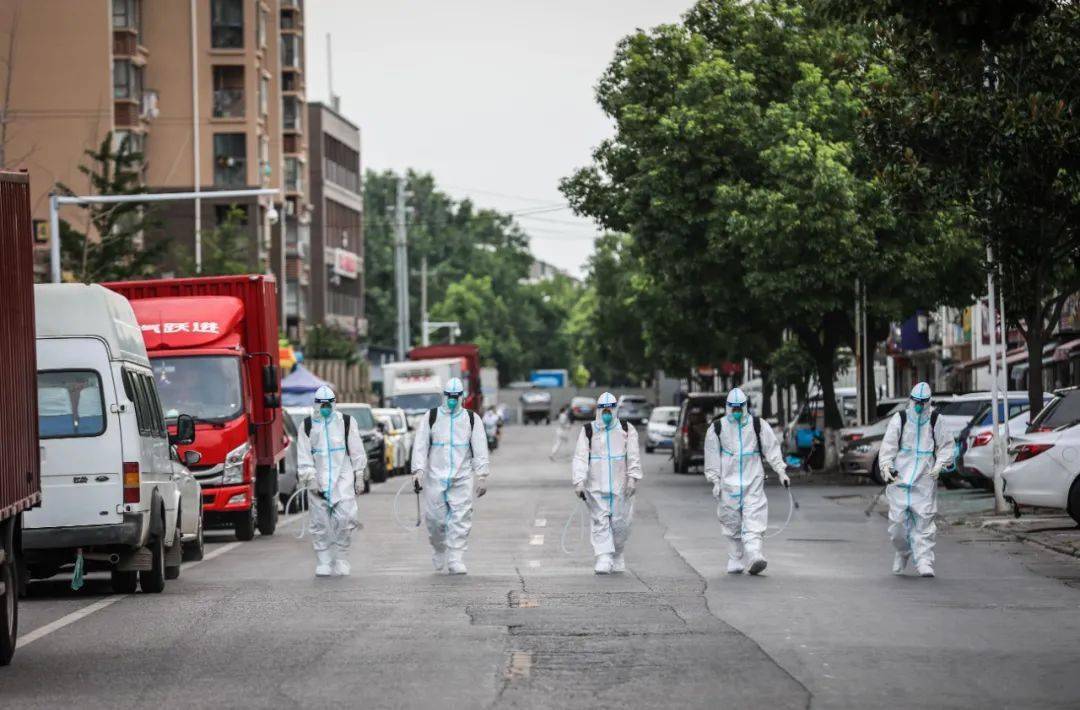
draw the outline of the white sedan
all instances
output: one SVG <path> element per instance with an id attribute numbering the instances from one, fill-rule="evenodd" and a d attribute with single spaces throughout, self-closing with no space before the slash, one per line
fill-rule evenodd
<path id="1" fill-rule="evenodd" d="M 1064 510 L 1080 524 L 1080 423 L 1066 428 L 1047 432 L 1034 432 L 1018 437 L 1010 447 L 1010 462 L 1003 474 L 1006 498 L 1017 505 L 1039 506 Z"/>
<path id="2" fill-rule="evenodd" d="M 647 431 L 645 447 L 647 453 L 651 453 L 657 448 L 672 448 L 679 415 L 680 408 L 671 406 L 654 407 L 647 420 Z"/>
<path id="3" fill-rule="evenodd" d="M 990 405 L 987 405 L 976 417 L 978 421 L 969 426 L 962 460 L 964 477 L 974 484 L 985 485 L 993 479 L 993 430 Z M 1029 410 L 1026 398 L 1019 400 L 1010 400 L 1008 408 L 1009 420 L 1003 423 L 1008 427 L 1007 441 L 1011 441 L 1026 432 L 1030 419 L 1038 410 L 1034 414 Z M 1051 395 L 1047 394 L 1044 403 L 1050 402 Z M 1004 407 L 999 404 L 999 411 L 1004 414 Z"/>

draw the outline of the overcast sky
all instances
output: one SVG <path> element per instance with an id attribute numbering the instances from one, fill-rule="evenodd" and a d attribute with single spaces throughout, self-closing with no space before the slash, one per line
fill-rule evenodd
<path id="1" fill-rule="evenodd" d="M 327 100 L 326 33 L 332 34 L 334 92 L 340 96 L 343 114 L 362 127 L 363 167 L 377 170 L 413 168 L 433 173 L 439 186 L 457 198 L 470 197 L 479 205 L 510 211 L 565 204 L 557 189 L 558 180 L 588 163 L 592 148 L 611 133 L 611 125 L 594 102 L 593 87 L 612 57 L 616 41 L 638 28 L 676 21 L 692 0 L 307 0 L 306 9 L 308 100 Z M 577 274 L 591 250 L 595 227 L 565 211 L 545 212 L 520 220 L 531 236 L 533 252 L 538 257 Z"/>

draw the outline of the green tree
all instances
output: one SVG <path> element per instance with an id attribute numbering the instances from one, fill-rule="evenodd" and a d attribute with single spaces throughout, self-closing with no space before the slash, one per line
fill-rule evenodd
<path id="1" fill-rule="evenodd" d="M 93 204 L 80 206 L 86 216 L 87 232 L 80 232 L 65 220 L 60 223 L 61 267 L 76 280 L 86 283 L 137 278 L 155 275 L 161 264 L 166 244 L 144 242 L 143 236 L 160 223 L 146 203 L 130 202 L 111 204 Z M 78 170 L 89 178 L 92 193 L 101 196 L 145 194 L 147 190 L 140 179 L 144 155 L 133 150 L 126 138 L 114 151 L 113 135 L 109 132 L 96 150 L 85 150 L 86 161 Z M 56 189 L 72 196 L 75 192 L 61 183 Z"/>
<path id="2" fill-rule="evenodd" d="M 237 205 L 230 205 L 226 212 L 224 221 L 213 229 L 203 232 L 201 241 L 202 245 L 202 266 L 201 275 L 206 276 L 246 274 L 250 272 L 250 251 L 247 234 L 244 228 L 247 222 L 247 212 Z M 178 273 L 185 276 L 195 276 L 196 272 L 194 257 L 186 246 L 174 253 Z"/>

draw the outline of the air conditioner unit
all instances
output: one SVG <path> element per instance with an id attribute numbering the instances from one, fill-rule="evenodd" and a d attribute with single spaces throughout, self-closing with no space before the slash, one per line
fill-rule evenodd
<path id="1" fill-rule="evenodd" d="M 295 201 L 291 200 L 286 200 L 285 205 L 285 209 L 286 215 L 291 216 L 295 216 L 296 208 Z"/>
<path id="2" fill-rule="evenodd" d="M 144 90 L 142 96 L 142 101 L 140 117 L 149 120 L 156 119 L 160 113 L 158 105 L 158 93 L 154 90 Z"/>

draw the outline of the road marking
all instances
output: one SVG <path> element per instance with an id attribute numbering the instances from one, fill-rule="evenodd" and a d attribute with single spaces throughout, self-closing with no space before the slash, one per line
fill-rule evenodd
<path id="1" fill-rule="evenodd" d="M 536 534 L 531 536 L 530 545 L 538 546 L 544 544 L 544 534 Z"/>
<path id="2" fill-rule="evenodd" d="M 81 608 L 19 637 L 17 643 L 18 647 L 24 647 L 38 640 L 108 607 L 132 595 L 124 594 L 108 597 Z M 206 554 L 202 560 L 183 564 L 182 569 L 191 569 L 204 562 L 212 560 L 244 544 L 240 541 L 227 544 Z M 301 515 L 295 515 L 280 523 L 278 527 L 286 526 L 295 522 Z"/>
<path id="3" fill-rule="evenodd" d="M 511 653 L 505 676 L 510 681 L 528 678 L 531 674 L 532 656 L 532 652 L 522 651 L 515 651 Z"/>
<path id="4" fill-rule="evenodd" d="M 534 526 L 537 527 L 546 527 L 547 521 L 547 520 L 543 518 L 539 518 L 534 521 Z"/>
<path id="5" fill-rule="evenodd" d="M 531 568 L 540 568 L 542 563 L 538 560 L 529 560 L 528 563 L 528 567 Z"/>

